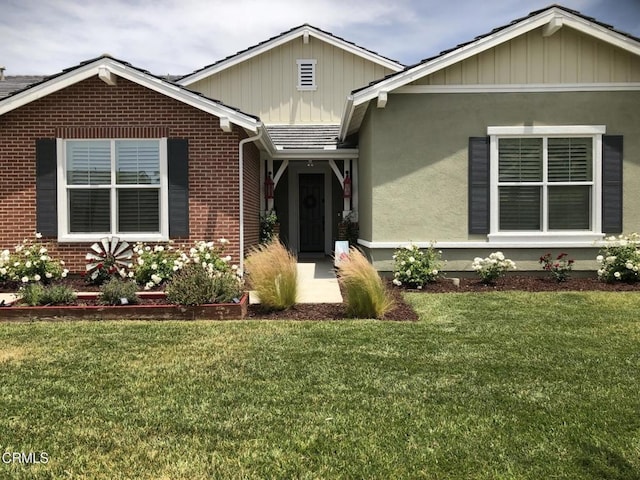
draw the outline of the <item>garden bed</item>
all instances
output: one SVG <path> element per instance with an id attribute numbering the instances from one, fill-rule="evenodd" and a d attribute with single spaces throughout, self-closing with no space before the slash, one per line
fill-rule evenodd
<path id="1" fill-rule="evenodd" d="M 173 305 L 167 303 L 163 292 L 153 292 L 149 294 L 141 294 L 140 304 L 112 306 L 96 304 L 97 293 L 82 294 L 78 297 L 77 304 L 62 306 L 9 306 L 0 308 L 0 319 L 7 321 L 42 320 L 125 320 L 129 319 L 142 320 L 224 320 L 241 319 L 246 316 L 249 302 L 248 294 L 243 295 L 237 303 L 228 303 L 188 306 Z"/>

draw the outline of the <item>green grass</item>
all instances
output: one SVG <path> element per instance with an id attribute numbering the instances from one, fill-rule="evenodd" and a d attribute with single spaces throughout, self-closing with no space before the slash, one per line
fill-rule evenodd
<path id="1" fill-rule="evenodd" d="M 492 294 L 408 294 L 422 321 L 401 323 L 360 320 L 333 322 L 112 322 L 0 324 L 0 452 L 48 452 L 49 463 L 36 465 L 0 464 L 0 478 L 172 479 L 229 478 L 426 478 L 441 479 L 640 478 L 640 296 L 636 293 L 500 293 Z"/>

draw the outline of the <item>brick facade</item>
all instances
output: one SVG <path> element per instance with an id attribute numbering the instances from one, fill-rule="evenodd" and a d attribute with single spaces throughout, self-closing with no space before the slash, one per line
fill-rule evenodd
<path id="1" fill-rule="evenodd" d="M 239 255 L 238 149 L 239 141 L 248 135 L 236 126 L 230 134 L 221 130 L 218 118 L 188 105 L 160 94 L 119 77 L 116 86 L 109 86 L 94 76 L 0 116 L 0 164 L 2 168 L 0 181 L 0 249 L 11 249 L 25 238 L 32 238 L 36 230 L 35 159 L 35 147 L 37 138 L 157 138 L 161 136 L 172 138 L 185 138 L 189 140 L 189 193 L 190 237 L 175 239 L 177 244 L 189 245 L 199 240 L 212 240 L 224 237 L 231 241 L 227 251 L 237 263 Z M 253 143 L 245 146 L 245 247 L 257 242 L 259 230 L 259 152 Z M 55 238 L 47 239 L 53 246 L 52 255 L 65 261 L 72 272 L 84 271 L 84 257 L 90 245 L 86 243 L 57 243 Z"/>

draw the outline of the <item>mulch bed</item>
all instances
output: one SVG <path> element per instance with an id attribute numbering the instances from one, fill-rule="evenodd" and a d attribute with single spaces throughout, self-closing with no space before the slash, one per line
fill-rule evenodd
<path id="1" fill-rule="evenodd" d="M 450 293 L 473 292 L 480 293 L 498 291 L 523 291 L 532 292 L 555 291 L 631 291 L 640 292 L 640 284 L 618 283 L 604 283 L 593 277 L 570 277 L 568 281 L 559 283 L 550 277 L 519 275 L 509 275 L 498 280 L 495 284 L 485 285 L 474 277 L 463 277 L 458 279 L 459 284 L 456 286 L 451 278 L 445 278 L 429 284 L 422 289 L 407 289 L 395 287 L 387 278 L 387 286 L 394 298 L 395 306 L 384 318 L 390 321 L 418 321 L 418 315 L 402 296 L 402 292 L 433 293 Z M 249 305 L 246 318 L 284 320 L 339 320 L 347 318 L 345 304 L 318 303 L 316 304 L 298 304 L 284 311 L 266 312 L 258 305 Z M 81 278 L 70 277 L 63 282 L 77 291 L 98 291 L 99 287 L 88 284 Z M 159 299 L 141 299 L 140 304 L 162 304 L 166 301 Z M 18 285 L 5 284 L 0 286 L 0 291 L 16 291 Z M 80 300 L 77 304 L 90 305 L 96 304 L 89 300 Z"/>

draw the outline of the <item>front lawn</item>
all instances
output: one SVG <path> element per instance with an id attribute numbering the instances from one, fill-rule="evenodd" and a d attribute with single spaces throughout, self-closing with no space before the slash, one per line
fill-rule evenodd
<path id="1" fill-rule="evenodd" d="M 594 478 L 637 479 L 640 475 L 640 295 L 636 293 L 504 293 L 479 294 L 406 294 L 422 318 L 420 322 L 348 321 L 320 322 L 262 321 L 214 322 L 105 322 L 0 324 L 0 456 L 0 478 L 174 479 L 235 478 Z M 25 464 L 7 462 L 15 452 L 46 452 L 47 463 Z"/>

